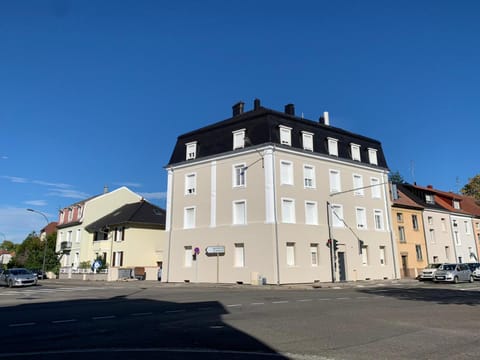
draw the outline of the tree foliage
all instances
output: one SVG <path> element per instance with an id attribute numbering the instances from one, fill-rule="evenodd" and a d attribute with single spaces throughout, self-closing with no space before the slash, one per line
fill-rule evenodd
<path id="1" fill-rule="evenodd" d="M 400 171 L 396 171 L 389 174 L 389 179 L 392 183 L 397 184 L 404 184 L 405 182 L 405 181 L 402 176 L 399 172 Z"/>
<path id="2" fill-rule="evenodd" d="M 1 244 L 0 242 L 0 249 L 5 250 L 11 252 L 15 252 L 18 246 L 18 244 L 12 243 L 14 242 L 8 240 L 4 240 Z"/>
<path id="3" fill-rule="evenodd" d="M 22 243 L 17 246 L 15 256 L 10 261 L 8 265 L 9 268 L 16 267 L 23 267 L 33 269 L 42 269 L 44 256 L 45 254 L 45 271 L 49 271 L 58 272 L 60 264 L 56 253 L 55 254 L 56 240 L 56 233 L 48 235 L 46 239 L 47 248 L 45 250 L 45 241 L 42 241 L 35 232 L 31 232 Z"/>
<path id="4" fill-rule="evenodd" d="M 475 199 L 480 201 L 480 174 L 478 174 L 472 178 L 470 178 L 468 183 L 461 189 L 461 193 L 464 195 L 474 197 Z"/>

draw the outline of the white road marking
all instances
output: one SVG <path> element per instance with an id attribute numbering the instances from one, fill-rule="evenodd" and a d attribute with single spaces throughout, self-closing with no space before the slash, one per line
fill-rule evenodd
<path id="1" fill-rule="evenodd" d="M 15 327 L 32 326 L 37 324 L 34 322 L 28 322 L 26 323 L 21 323 L 13 324 L 9 324 L 9 327 Z"/>
<path id="2" fill-rule="evenodd" d="M 296 301 L 300 302 L 309 302 L 313 300 L 311 299 L 300 299 Z"/>
<path id="3" fill-rule="evenodd" d="M 265 303 L 263 302 L 254 302 L 256 303 L 251 303 L 251 305 L 265 305 Z"/>
<path id="4" fill-rule="evenodd" d="M 288 301 L 274 301 L 271 303 L 275 304 L 279 304 L 288 303 Z"/>
<path id="5" fill-rule="evenodd" d="M 109 315 L 105 316 L 102 316 L 92 317 L 93 320 L 100 320 L 111 319 L 117 317 L 114 315 Z"/>
<path id="6" fill-rule="evenodd" d="M 239 307 L 243 305 L 241 304 L 229 304 L 231 305 L 227 305 L 227 307 Z"/>
<path id="7" fill-rule="evenodd" d="M 68 323 L 75 322 L 78 320 L 74 319 L 67 319 L 65 320 L 59 320 L 51 321 L 52 324 L 57 324 Z"/>

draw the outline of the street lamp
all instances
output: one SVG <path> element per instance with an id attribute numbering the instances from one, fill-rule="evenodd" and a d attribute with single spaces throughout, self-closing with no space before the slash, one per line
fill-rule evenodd
<path id="1" fill-rule="evenodd" d="M 42 279 L 45 275 L 45 268 L 46 256 L 46 252 L 48 243 L 48 239 L 49 238 L 45 237 L 45 242 L 43 258 L 42 271 Z M 50 223 L 46 215 L 43 213 L 39 211 L 32 209 L 31 210 L 30 208 L 26 210 L 32 212 L 39 214 L 44 217 L 47 223 L 47 227 L 49 223 Z"/>

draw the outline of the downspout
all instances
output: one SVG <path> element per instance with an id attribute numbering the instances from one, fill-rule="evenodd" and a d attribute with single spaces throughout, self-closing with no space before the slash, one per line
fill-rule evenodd
<path id="1" fill-rule="evenodd" d="M 168 226 L 168 242 L 167 265 L 167 273 L 166 282 L 169 283 L 170 269 L 170 258 L 171 250 L 172 228 L 173 223 L 172 219 L 173 203 L 172 199 L 173 193 L 173 186 L 174 174 L 172 169 L 168 169 L 167 195 L 167 202 L 166 207 L 167 213 L 166 226 Z"/>
<path id="2" fill-rule="evenodd" d="M 388 228 L 390 236 L 392 255 L 394 270 L 394 275 L 395 279 L 401 279 L 398 273 L 397 264 L 397 258 L 396 254 L 398 253 L 396 250 L 396 244 L 395 239 L 393 235 L 392 222 L 391 215 L 392 207 L 390 203 L 390 198 L 388 188 L 389 184 L 388 177 L 384 176 L 383 180 L 384 184 L 383 187 L 385 202 L 385 211 L 387 215 Z"/>
<path id="3" fill-rule="evenodd" d="M 280 275 L 279 254 L 279 249 L 278 226 L 277 203 L 276 180 L 276 175 L 275 170 L 276 172 L 275 161 L 276 163 L 275 154 L 275 146 L 272 151 L 272 161 L 273 183 L 273 187 L 274 209 L 274 229 L 275 237 L 276 253 L 277 281 L 277 285 L 280 285 Z"/>

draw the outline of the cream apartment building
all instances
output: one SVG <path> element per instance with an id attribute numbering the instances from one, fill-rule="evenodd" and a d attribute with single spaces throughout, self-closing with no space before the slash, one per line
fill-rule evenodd
<path id="1" fill-rule="evenodd" d="M 264 283 L 277 284 L 354 280 L 398 278 L 399 272 L 395 246 L 392 235 L 387 178 L 388 170 L 380 142 L 330 126 L 327 113 L 317 122 L 295 116 L 294 105 L 288 104 L 283 113 L 262 107 L 259 100 L 255 100 L 253 111 L 243 112 L 244 103 L 235 104 L 231 118 L 180 136 L 177 141 L 168 165 L 167 216 L 166 225 L 168 254 L 165 269 L 168 282 Z M 326 245 L 330 238 L 336 240 L 337 248 L 334 252 Z"/>

